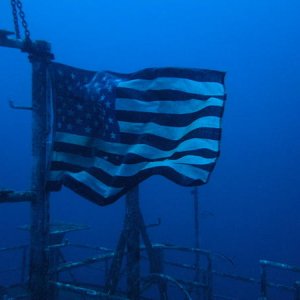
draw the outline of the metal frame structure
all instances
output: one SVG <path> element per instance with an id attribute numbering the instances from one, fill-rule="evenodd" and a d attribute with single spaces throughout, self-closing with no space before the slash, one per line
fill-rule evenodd
<path id="1" fill-rule="evenodd" d="M 52 300 L 61 299 L 60 290 L 78 295 L 83 295 L 89 299 L 114 299 L 125 300 L 152 299 L 142 295 L 150 288 L 155 286 L 160 300 L 168 299 L 168 285 L 175 286 L 182 295 L 182 299 L 192 299 L 205 300 L 211 300 L 216 299 L 214 292 L 214 277 L 219 276 L 233 280 L 252 283 L 260 286 L 260 300 L 268 299 L 267 294 L 269 286 L 293 292 L 295 300 L 300 300 L 300 282 L 295 282 L 294 286 L 288 286 L 272 283 L 267 278 L 267 268 L 277 268 L 300 273 L 300 268 L 264 260 L 260 261 L 261 271 L 261 276 L 260 280 L 216 271 L 213 267 L 213 253 L 200 249 L 199 232 L 199 202 L 197 190 L 193 190 L 195 217 L 195 247 L 191 248 L 160 244 L 151 244 L 139 205 L 138 188 L 134 189 L 126 195 L 126 213 L 123 228 L 115 251 L 101 247 L 93 247 L 81 245 L 72 245 L 64 240 L 65 234 L 70 231 L 85 229 L 85 227 L 62 224 L 58 226 L 50 226 L 49 207 L 49 193 L 45 190 L 47 166 L 47 148 L 46 141 L 50 130 L 48 110 L 49 100 L 48 74 L 47 69 L 53 58 L 50 45 L 43 41 L 33 41 L 14 39 L 10 38 L 11 32 L 0 30 L 0 46 L 18 49 L 29 54 L 29 59 L 32 65 L 32 107 L 17 107 L 11 103 L 11 107 L 19 109 L 30 109 L 32 113 L 32 148 L 33 158 L 31 190 L 20 192 L 9 190 L 0 190 L 0 203 L 8 203 L 26 201 L 31 204 L 31 225 L 26 229 L 30 230 L 29 261 L 29 282 L 25 281 L 26 256 L 27 246 L 0 249 L 0 253 L 7 251 L 18 250 L 22 251 L 22 263 L 21 282 L 24 288 L 20 294 L 9 299 Z M 59 274 L 84 266 L 92 265 L 103 261 L 106 267 L 104 284 L 96 288 L 71 282 L 60 281 Z M 60 262 L 61 250 L 66 247 L 76 247 L 99 250 L 102 254 L 84 259 L 76 262 Z M 187 264 L 169 261 L 165 259 L 165 252 L 173 250 L 188 253 L 196 258 L 194 264 Z M 195 279 L 189 280 L 175 278 L 164 273 L 166 265 L 193 271 Z M 143 253 L 146 253 L 149 269 L 148 275 L 143 277 L 141 271 L 141 262 L 145 258 Z M 125 291 L 120 288 L 124 264 L 123 259 L 127 257 L 125 268 L 126 278 Z M 206 268 L 201 267 L 200 262 L 201 256 L 206 258 Z M 218 299 L 226 299 L 220 295 Z"/>
<path id="2" fill-rule="evenodd" d="M 161 270 L 156 273 L 140 274 L 139 283 L 139 294 L 137 299 L 145 300 L 154 299 L 168 299 L 168 291 L 171 287 L 176 288 L 178 293 L 183 297 L 179 299 L 193 299 L 204 300 L 227 299 L 236 300 L 237 298 L 224 295 L 217 295 L 214 282 L 218 278 L 222 278 L 233 282 L 253 285 L 259 295 L 257 299 L 262 300 L 272 299 L 268 294 L 269 289 L 275 289 L 290 293 L 294 300 L 300 300 L 300 282 L 298 281 L 290 285 L 275 283 L 268 279 L 268 272 L 274 269 L 293 272 L 300 274 L 300 269 L 294 266 L 271 261 L 264 260 L 260 260 L 261 274 L 260 278 L 247 277 L 230 273 L 220 272 L 216 270 L 213 253 L 195 248 L 181 247 L 175 245 L 159 244 L 153 244 L 152 248 L 157 254 L 158 260 Z M 56 244 L 49 246 L 56 260 L 48 274 L 53 279 L 48 282 L 55 293 L 52 299 L 64 299 L 66 293 L 70 295 L 71 299 L 79 299 L 84 296 L 87 300 L 91 299 L 122 300 L 134 299 L 123 286 L 115 287 L 114 293 L 109 293 L 105 287 L 105 282 L 96 286 L 81 282 L 77 283 L 76 276 L 73 272 L 80 269 L 102 264 L 103 268 L 99 269 L 99 272 L 103 272 L 107 282 L 111 272 L 107 266 L 117 257 L 117 253 L 113 250 L 101 247 L 74 244 L 61 238 L 66 232 L 88 228 L 61 224 L 50 230 L 51 234 L 57 237 Z M 166 268 L 170 267 L 180 270 L 188 270 L 195 274 L 196 270 L 196 266 L 192 264 L 183 263 L 166 258 L 168 252 L 178 252 L 185 253 L 191 257 L 196 254 L 198 254 L 207 261 L 199 271 L 201 280 L 197 281 L 168 275 Z M 0 249 L 0 253 L 11 251 L 20 251 L 22 266 L 20 274 L 20 282 L 23 289 L 19 289 L 19 295 L 7 293 L 11 299 L 30 299 L 27 294 L 25 276 L 27 246 L 12 247 Z M 76 261 L 68 262 L 59 260 L 61 252 L 64 248 L 68 248 L 94 250 L 100 254 Z M 143 254 L 147 251 L 145 246 L 140 246 L 140 262 L 150 264 L 148 257 Z M 58 274 L 68 273 L 74 281 L 61 280 Z M 156 298 L 150 298 L 146 295 L 149 289 L 157 289 Z M 125 263 L 123 267 L 125 273 L 127 268 Z"/>
<path id="3" fill-rule="evenodd" d="M 32 115 L 32 150 L 33 158 L 31 190 L 25 192 L 5 191 L 1 191 L 1 202 L 26 201 L 30 201 L 31 209 L 31 219 L 30 234 L 31 238 L 30 245 L 30 277 L 29 282 L 31 299 L 47 300 L 47 295 L 51 293 L 48 277 L 49 258 L 46 249 L 48 245 L 49 233 L 49 196 L 45 188 L 46 181 L 47 161 L 47 147 L 46 143 L 49 132 L 48 107 L 49 100 L 47 72 L 47 67 L 49 63 L 54 57 L 51 53 L 51 47 L 47 42 L 15 39 L 9 38 L 13 33 L 1 30 L 0 33 L 0 46 L 18 49 L 29 54 L 29 59 L 32 65 L 32 103 L 31 107 Z"/>

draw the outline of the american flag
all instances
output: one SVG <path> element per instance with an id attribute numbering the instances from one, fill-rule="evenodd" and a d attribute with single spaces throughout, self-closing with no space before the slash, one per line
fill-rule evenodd
<path id="1" fill-rule="evenodd" d="M 140 182 L 153 175 L 162 175 L 181 185 L 188 186 L 200 185 L 206 183 L 214 167 L 219 154 L 221 131 L 221 121 L 225 99 L 224 82 L 224 73 L 210 70 L 177 68 L 151 68 L 128 74 L 121 74 L 108 71 L 96 72 L 79 69 L 53 62 L 51 68 L 53 91 L 53 136 L 52 151 L 48 181 L 48 185 L 51 190 L 58 190 L 64 185 L 86 198 L 100 205 L 112 203 Z"/>

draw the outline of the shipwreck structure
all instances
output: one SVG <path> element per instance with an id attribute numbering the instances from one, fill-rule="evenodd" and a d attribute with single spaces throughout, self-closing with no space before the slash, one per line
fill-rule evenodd
<path id="1" fill-rule="evenodd" d="M 215 287 L 215 279 L 220 278 L 238 283 L 252 284 L 257 291 L 257 299 L 264 300 L 271 299 L 267 291 L 274 289 L 285 291 L 295 300 L 300 300 L 300 282 L 297 281 L 290 285 L 271 282 L 268 276 L 269 271 L 276 269 L 300 273 L 300 268 L 280 263 L 264 260 L 260 261 L 261 274 L 259 279 L 219 271 L 214 261 L 215 254 L 200 248 L 199 235 L 199 202 L 197 188 L 193 189 L 192 194 L 194 201 L 195 244 L 191 248 L 174 245 L 152 243 L 147 233 L 147 229 L 139 205 L 138 187 L 134 189 L 126 195 L 126 212 L 123 226 L 116 249 L 108 249 L 101 245 L 81 245 L 73 243 L 65 237 L 70 232 L 87 229 L 87 227 L 73 224 L 51 224 L 49 214 L 49 193 L 45 190 L 47 164 L 46 159 L 46 138 L 49 128 L 47 105 L 49 95 L 48 91 L 47 68 L 54 58 L 49 42 L 41 41 L 32 41 L 30 35 L 20 1 L 12 1 L 14 10 L 15 32 L 0 30 L 0 46 L 16 49 L 28 54 L 32 69 L 32 103 L 30 107 L 20 107 L 10 102 L 11 108 L 30 110 L 32 114 L 32 152 L 33 156 L 32 183 L 28 191 L 17 191 L 6 189 L 0 191 L 0 203 L 29 202 L 31 207 L 31 224 L 20 229 L 30 231 L 30 244 L 0 248 L 0 256 L 13 251 L 20 256 L 19 266 L 15 272 L 20 276 L 17 284 L 0 287 L 0 299 L 56 300 L 79 299 L 133 299 L 195 299 L 202 300 L 225 299 L 236 299 L 232 292 L 220 296 Z M 87 283 L 76 271 L 91 266 L 98 272 L 97 283 Z M 87 251 L 94 254 L 75 261 L 67 261 L 64 253 L 64 249 L 76 249 L 76 251 Z M 190 262 L 172 260 L 173 252 L 182 252 L 181 256 Z M 25 37 L 21 39 L 18 24 L 18 13 L 22 21 Z"/>

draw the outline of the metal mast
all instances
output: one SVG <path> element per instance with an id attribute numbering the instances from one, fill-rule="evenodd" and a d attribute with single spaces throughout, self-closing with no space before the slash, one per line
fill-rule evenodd
<path id="1" fill-rule="evenodd" d="M 8 202 L 30 201 L 31 209 L 30 244 L 29 287 L 30 295 L 31 300 L 51 300 L 51 295 L 48 282 L 49 256 L 47 251 L 49 235 L 49 195 L 46 189 L 47 153 L 47 138 L 49 134 L 49 125 L 48 104 L 49 98 L 48 73 L 48 65 L 53 57 L 48 43 L 43 41 L 32 41 L 21 2 L 20 0 L 11 0 L 12 9 L 15 28 L 15 33 L 2 30 L 0 32 L 0 46 L 19 49 L 23 52 L 29 53 L 29 59 L 32 65 L 32 103 L 31 107 L 17 107 L 11 104 L 12 108 L 32 110 L 32 150 L 33 158 L 31 191 L 19 193 L 10 190 L 6 194 L 6 198 Z M 21 22 L 24 32 L 25 37 L 21 40 L 19 21 Z M 15 34 L 16 39 L 10 38 L 11 34 Z"/>
<path id="2" fill-rule="evenodd" d="M 29 283 L 31 294 L 31 299 L 49 300 L 50 291 L 48 284 L 48 279 L 49 257 L 47 249 L 49 236 L 49 194 L 46 190 L 47 151 L 47 137 L 49 133 L 48 116 L 49 91 L 48 86 L 48 74 L 47 70 L 49 61 L 50 47 L 47 43 L 43 42 L 38 43 L 42 50 L 37 53 L 30 53 L 30 60 L 32 64 L 32 148 L 33 157 L 32 180 L 32 189 L 36 194 L 35 200 L 31 202 L 31 220 L 30 235 L 31 239 L 30 248 L 30 274 Z"/>

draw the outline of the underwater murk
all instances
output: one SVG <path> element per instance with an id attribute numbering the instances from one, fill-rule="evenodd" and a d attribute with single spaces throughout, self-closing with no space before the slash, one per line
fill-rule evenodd
<path id="1" fill-rule="evenodd" d="M 162 0 L 142 1 L 133 0 L 97 1 L 27 1 L 13 0 L 0 2 L 0 187 L 0 299 L 52 300 L 57 299 L 108 299 L 291 300 L 300 300 L 299 184 L 300 122 L 299 114 L 300 76 L 300 2 L 295 0 L 229 1 Z M 68 183 L 58 191 L 53 191 L 49 201 L 40 194 L 43 203 L 37 204 L 32 178 L 37 166 L 52 150 L 64 152 L 68 155 L 58 156 L 41 167 L 52 176 L 56 184 Z M 87 193 L 78 170 L 83 171 L 82 166 L 95 167 L 94 155 L 101 156 L 101 164 L 109 174 L 117 174 L 120 181 L 111 181 L 108 193 L 99 182 L 111 178 L 93 172 L 102 193 L 100 203 L 95 200 L 100 194 Z M 185 132 L 188 122 L 201 127 L 197 132 L 206 143 L 200 151 L 182 153 L 172 140 L 188 140 L 196 132 Z M 145 163 L 145 159 L 160 170 L 142 174 L 146 180 L 128 179 L 124 168 L 116 169 L 114 165 Z M 135 122 L 130 142 L 135 152 L 125 157 L 113 144 L 122 142 L 122 131 Z M 170 175 L 158 148 L 170 159 L 178 159 L 177 170 L 184 177 Z M 45 115 L 39 115 L 40 99 L 55 99 L 43 107 Z M 94 135 L 85 123 L 91 118 L 98 136 Z M 159 137 L 151 141 L 151 147 L 138 147 L 147 144 L 146 134 Z M 40 41 L 51 43 L 51 49 L 36 48 Z M 74 135 L 79 133 L 85 136 L 84 143 L 75 142 Z M 94 147 L 95 139 L 104 140 L 105 148 Z M 36 134 L 40 131 L 46 134 L 37 143 Z M 44 72 L 51 65 L 51 82 Z M 46 190 L 45 180 L 34 186 Z M 38 43 L 31 48 L 27 38 Z M 212 100 L 199 109 L 197 104 Z M 94 96 L 108 100 L 100 103 Z M 110 201 L 102 201 L 109 192 Z M 122 101 L 114 103 L 116 94 Z M 77 114 L 81 109 L 86 110 L 84 115 Z M 167 109 L 173 112 L 166 119 Z M 50 117 L 48 125 L 42 122 Z M 64 127 L 64 134 L 57 134 Z"/>

